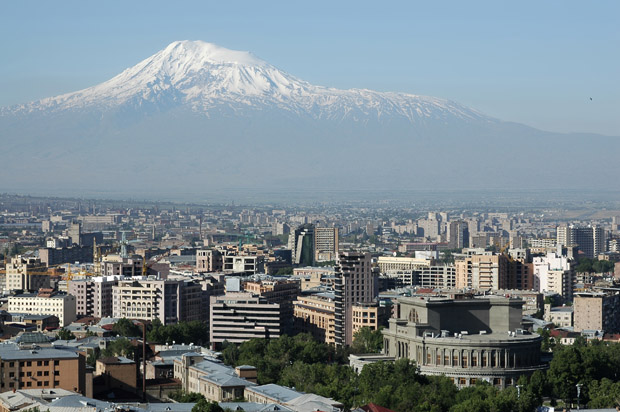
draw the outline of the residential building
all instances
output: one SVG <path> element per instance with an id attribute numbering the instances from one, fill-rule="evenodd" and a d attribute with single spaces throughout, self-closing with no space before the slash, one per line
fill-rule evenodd
<path id="1" fill-rule="evenodd" d="M 61 292 L 55 292 L 51 289 L 42 289 L 36 293 L 26 293 L 8 297 L 8 312 L 22 314 L 31 314 L 52 315 L 57 317 L 61 326 L 65 326 L 77 319 L 76 312 L 76 298 L 72 295 Z"/>
<path id="2" fill-rule="evenodd" d="M 335 294 L 335 345 L 351 345 L 353 336 L 353 306 L 357 304 L 367 304 L 372 303 L 378 294 L 378 280 L 372 273 L 370 253 L 348 252 L 339 253 L 336 269 Z"/>
<path id="3" fill-rule="evenodd" d="M 387 305 L 385 301 L 368 304 L 354 304 L 352 307 L 352 336 L 360 329 L 364 327 L 367 327 L 373 330 L 377 330 L 382 326 L 387 326 L 391 313 L 391 305 Z"/>
<path id="4" fill-rule="evenodd" d="M 120 255 L 109 255 L 103 257 L 101 263 L 101 274 L 105 276 L 119 276 L 128 277 L 141 276 L 143 273 L 143 269 L 144 259 L 139 255 L 135 255 L 131 257 L 124 257 Z"/>
<path id="5" fill-rule="evenodd" d="M 387 273 L 391 271 L 412 271 L 421 269 L 432 265 L 433 261 L 429 259 L 422 259 L 406 257 L 380 256 L 377 260 L 377 264 L 381 273 Z"/>
<path id="6" fill-rule="evenodd" d="M 601 330 L 609 334 L 620 333 L 620 290 L 609 290 L 605 292 L 588 292 L 576 293 L 573 300 L 574 316 L 574 331 L 577 332 L 597 330 Z"/>
<path id="7" fill-rule="evenodd" d="M 76 297 L 76 312 L 78 316 L 91 316 L 99 318 L 113 316 L 113 287 L 117 285 L 122 276 L 98 276 L 71 280 L 68 285 L 68 293 Z"/>
<path id="8" fill-rule="evenodd" d="M 247 255 L 227 254 L 223 256 L 223 272 L 251 274 L 264 273 L 264 256 L 252 255 Z"/>
<path id="9" fill-rule="evenodd" d="M 565 306 L 551 307 L 551 304 L 544 304 L 544 320 L 553 323 L 556 327 L 563 328 L 572 328 L 574 324 L 573 322 L 574 312 L 574 307 L 569 306 Z"/>
<path id="10" fill-rule="evenodd" d="M 469 247 L 469 233 L 468 229 L 467 222 L 463 221 L 453 221 L 449 223 L 448 230 L 448 241 L 450 249 L 461 249 L 465 247 Z"/>
<path id="11" fill-rule="evenodd" d="M 573 267 L 573 261 L 564 256 L 554 252 L 550 252 L 546 256 L 533 258 L 533 285 L 534 289 L 540 292 L 547 292 L 556 293 L 567 299 L 572 298 L 572 290 L 575 273 Z"/>
<path id="12" fill-rule="evenodd" d="M 521 324 L 521 314 L 522 300 L 497 297 L 453 300 L 442 298 L 416 298 L 399 298 L 401 317 L 390 319 L 388 329 L 383 329 L 384 343 L 384 354 L 398 359 L 407 358 L 416 362 L 422 374 L 433 375 L 445 375 L 460 387 L 473 385 L 479 381 L 486 381 L 497 387 L 504 387 L 516 384 L 519 377 L 523 375 L 531 375 L 534 371 L 546 368 L 540 360 L 540 347 L 541 337 L 523 330 Z"/>
<path id="13" fill-rule="evenodd" d="M 606 251 L 606 231 L 601 227 L 596 225 L 587 227 L 577 227 L 573 225 L 562 225 L 557 227 L 556 231 L 557 235 L 557 244 L 569 247 L 573 246 L 577 246 L 580 251 L 584 253 L 585 257 L 591 258 L 595 258 L 598 254 Z"/>
<path id="14" fill-rule="evenodd" d="M 457 288 L 467 288 L 481 290 L 496 290 L 508 287 L 508 260 L 504 254 L 490 254 L 479 255 L 477 254 L 455 261 L 456 273 L 455 284 Z"/>

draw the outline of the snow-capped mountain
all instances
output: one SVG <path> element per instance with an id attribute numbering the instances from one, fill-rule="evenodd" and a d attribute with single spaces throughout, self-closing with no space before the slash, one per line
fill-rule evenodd
<path id="1" fill-rule="evenodd" d="M 208 114 L 211 109 L 224 105 L 236 110 L 249 106 L 277 108 L 313 118 L 339 120 L 349 117 L 363 121 L 369 116 L 379 119 L 398 117 L 414 122 L 424 119 L 444 119 L 453 116 L 467 120 L 491 120 L 482 114 L 453 102 L 438 98 L 397 93 L 383 93 L 370 90 L 341 90 L 313 85 L 280 70 L 248 52 L 229 50 L 210 43 L 199 41 L 178 41 L 113 78 L 96 86 L 80 91 L 46 99 L 26 105 L 10 108 L 9 112 L 31 112 L 41 110 L 56 112 L 67 110 L 104 110 L 127 106 L 141 107 L 154 104 L 167 108 L 182 106 L 191 107 L 194 111 Z"/>
<path id="2" fill-rule="evenodd" d="M 202 191 L 247 188 L 254 190 L 329 189 L 422 189 L 608 187 L 599 177 L 620 174 L 616 154 L 620 152 L 620 138 L 593 135 L 547 133 L 526 126 L 497 120 L 454 102 L 439 98 L 359 89 L 343 90 L 313 85 L 282 71 L 247 52 L 233 51 L 200 41 L 178 41 L 104 83 L 76 92 L 0 109 L 0 160 L 6 178 L 1 181 L 0 190 L 76 194 L 183 194 L 199 198 Z M 592 151 L 591 147 L 606 147 L 601 151 Z"/>

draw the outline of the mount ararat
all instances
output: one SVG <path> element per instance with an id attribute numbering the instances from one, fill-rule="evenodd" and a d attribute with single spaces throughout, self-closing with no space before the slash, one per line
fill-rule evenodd
<path id="1" fill-rule="evenodd" d="M 4 167 L 3 190 L 58 192 L 73 194 L 157 194 L 199 198 L 201 193 L 230 189 L 277 190 L 424 189 L 479 189 L 608 188 L 605 176 L 617 175 L 620 170 L 616 158 L 620 150 L 620 138 L 588 134 L 564 134 L 545 132 L 515 123 L 501 121 L 451 101 L 433 97 L 358 89 L 345 90 L 316 86 L 295 77 L 246 52 L 233 51 L 200 41 L 178 41 L 104 83 L 76 92 L 0 109 L 0 160 Z"/>

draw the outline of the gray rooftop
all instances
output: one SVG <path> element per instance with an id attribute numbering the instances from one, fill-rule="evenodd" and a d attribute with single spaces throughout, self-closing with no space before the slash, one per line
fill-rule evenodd
<path id="1" fill-rule="evenodd" d="M 19 349 L 16 345 L 8 344 L 0 344 L 0 359 L 4 360 L 45 359 L 73 359 L 78 358 L 79 355 L 75 352 L 70 350 L 63 350 L 55 348 Z"/>
<path id="2" fill-rule="evenodd" d="M 304 394 L 302 393 L 286 387 L 274 384 L 265 384 L 267 385 L 256 386 L 247 389 L 249 390 L 262 395 L 285 403 L 291 401 L 296 398 L 297 398 Z"/>

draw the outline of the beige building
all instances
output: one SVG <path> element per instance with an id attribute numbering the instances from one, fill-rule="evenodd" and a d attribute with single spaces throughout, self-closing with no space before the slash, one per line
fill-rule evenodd
<path id="1" fill-rule="evenodd" d="M 329 286 L 333 287 L 335 278 L 335 270 L 331 267 L 304 267 L 300 268 L 294 268 L 294 278 L 299 279 L 301 290 L 304 291 L 321 286 Z"/>
<path id="2" fill-rule="evenodd" d="M 381 273 L 387 273 L 391 271 L 412 271 L 431 266 L 433 263 L 433 261 L 429 259 L 424 259 L 404 257 L 380 256 L 377 261 L 379 268 Z"/>
<path id="3" fill-rule="evenodd" d="M 320 293 L 308 296 L 299 296 L 294 303 L 294 311 L 295 327 L 296 331 L 303 333 L 309 333 L 317 340 L 329 344 L 335 344 L 335 294 L 327 292 L 325 293 Z"/>
<path id="4" fill-rule="evenodd" d="M 474 255 L 455 261 L 456 273 L 456 288 L 466 288 L 482 290 L 494 290 L 503 289 L 508 287 L 508 261 L 505 255 L 488 255 Z"/>
<path id="5" fill-rule="evenodd" d="M 586 330 L 602 330 L 608 333 L 619 333 L 620 331 L 620 297 L 617 290 L 613 291 L 603 292 L 576 293 L 573 300 L 574 316 L 574 332 L 580 332 Z"/>
<path id="6" fill-rule="evenodd" d="M 316 262 L 331 261 L 335 261 L 337 257 L 339 249 L 339 229 L 334 227 L 315 227 L 314 234 L 314 246 L 315 260 Z"/>
<path id="7" fill-rule="evenodd" d="M 200 354 L 188 353 L 174 359 L 174 378 L 181 382 L 182 389 L 186 392 L 192 392 L 199 393 L 205 397 L 208 401 L 222 402 L 226 402 L 238 400 L 244 398 L 244 388 L 256 385 L 257 370 L 253 366 L 243 365 L 234 369 L 217 361 L 208 359 Z"/>
<path id="8" fill-rule="evenodd" d="M 12 258 L 6 265 L 5 291 L 17 290 L 34 292 L 42 288 L 50 288 L 50 277 L 44 264 L 37 258 L 17 256 Z"/>
<path id="9" fill-rule="evenodd" d="M 50 289 L 42 289 L 37 293 L 20 294 L 8 297 L 8 312 L 13 313 L 52 315 L 57 317 L 61 326 L 68 325 L 77 319 L 76 312 L 76 301 L 75 296 L 60 292 L 55 292 Z"/>
<path id="10" fill-rule="evenodd" d="M 544 304 L 544 320 L 552 323 L 557 327 L 565 328 L 573 327 L 573 320 L 574 308 L 565 306 L 559 307 L 551 307 L 551 304 Z"/>
<path id="11" fill-rule="evenodd" d="M 68 293 L 76 297 L 76 311 L 78 316 L 93 316 L 99 318 L 113 316 L 113 287 L 116 286 L 121 278 L 120 276 L 103 276 L 90 278 L 74 279 L 68 283 Z"/>
<path id="12" fill-rule="evenodd" d="M 360 329 L 364 327 L 368 327 L 373 330 L 377 330 L 381 326 L 387 325 L 387 322 L 391 314 L 391 308 L 392 307 L 378 304 L 368 304 L 364 305 L 361 304 L 352 306 L 352 333 L 353 335 Z"/>
<path id="13" fill-rule="evenodd" d="M 117 285 L 113 287 L 113 316 L 119 318 L 137 319 L 151 321 L 157 318 L 164 324 L 176 323 L 181 321 L 206 320 L 206 310 L 203 305 L 202 286 L 196 282 L 180 279 L 170 279 L 164 280 L 152 277 L 137 277 L 130 279 L 120 280 Z"/>

